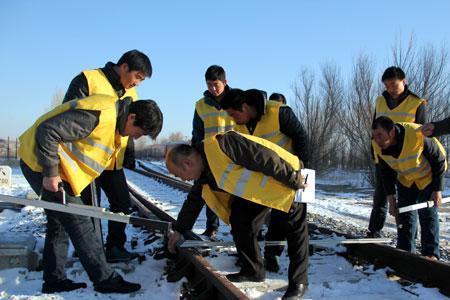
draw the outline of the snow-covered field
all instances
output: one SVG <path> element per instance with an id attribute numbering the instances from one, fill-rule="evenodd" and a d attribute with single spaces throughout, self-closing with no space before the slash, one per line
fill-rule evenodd
<path id="1" fill-rule="evenodd" d="M 386 279 L 386 269 L 374 270 L 370 268 L 355 267 L 342 258 L 331 252 L 318 252 L 310 257 L 309 279 L 310 285 L 306 298 L 321 299 L 445 299 L 436 289 L 424 288 L 418 284 L 405 287 Z M 308 206 L 308 211 L 349 223 L 366 229 L 370 212 L 371 193 L 360 176 L 341 172 L 335 172 L 316 180 L 318 189 L 315 203 Z M 103 295 L 95 292 L 79 262 L 75 260 L 74 264 L 66 269 L 69 278 L 88 283 L 88 288 L 71 292 L 49 295 L 41 294 L 42 272 L 31 272 L 21 268 L 0 270 L 0 299 L 97 299 L 128 299 L 130 295 Z M 126 266 L 134 270 L 125 274 L 122 269 L 118 269 L 128 280 L 141 283 L 143 289 L 130 297 L 137 299 L 179 299 L 181 283 L 167 283 L 163 275 L 165 260 L 157 261 L 147 254 L 147 260 L 141 264 L 135 263 Z M 41 209 L 26 207 L 20 212 L 5 210 L 0 213 L 0 233 L 12 232 L 33 233 L 37 240 L 37 250 L 42 252 L 44 232 L 42 228 L 45 220 Z M 158 202 L 161 207 L 176 217 L 186 194 L 131 171 L 126 171 L 126 175 L 130 183 L 140 190 L 150 199 Z M 225 273 L 239 271 L 234 265 L 235 257 L 228 255 L 234 252 L 234 248 L 214 251 L 209 259 L 213 266 Z M 13 187 L 9 189 L 0 189 L 1 194 L 24 196 L 31 190 L 18 168 L 13 168 Z M 142 244 L 146 236 L 135 228 L 127 226 L 127 237 L 137 237 L 139 242 L 134 251 L 146 252 L 154 247 L 160 246 L 159 242 L 149 245 Z M 275 291 L 263 294 L 259 291 L 259 287 L 248 285 L 244 291 L 253 299 L 280 299 L 283 293 Z M 282 271 L 278 274 L 269 273 L 265 284 L 274 285 L 287 278 L 288 258 L 283 254 L 281 261 Z M 450 219 L 448 212 L 441 214 L 441 232 L 444 244 L 448 242 L 449 230 L 446 220 Z M 205 215 L 202 211 L 193 230 L 199 233 L 203 231 L 205 222 Z M 229 229 L 223 224 L 220 229 L 220 236 L 225 240 L 230 240 Z M 394 232 L 393 221 L 389 219 L 391 225 L 385 229 Z M 159 171 L 165 167 L 159 163 L 154 167 Z"/>

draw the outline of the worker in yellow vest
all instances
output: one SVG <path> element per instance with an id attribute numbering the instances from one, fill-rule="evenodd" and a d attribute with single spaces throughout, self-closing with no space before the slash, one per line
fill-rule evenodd
<path id="1" fill-rule="evenodd" d="M 81 99 L 92 95 L 99 94 L 109 95 L 121 99 L 131 97 L 134 101 L 138 99 L 137 96 L 136 87 L 146 78 L 152 76 L 152 67 L 149 58 L 143 53 L 137 50 L 132 50 L 123 54 L 117 63 L 109 62 L 102 68 L 90 70 L 84 70 L 72 80 L 64 98 L 63 103 L 74 99 Z M 97 199 L 100 199 L 100 187 L 104 191 L 108 199 L 112 213 L 113 212 L 129 214 L 131 202 L 124 172 L 122 167 L 134 168 L 135 164 L 133 139 L 128 139 L 128 137 L 122 137 L 120 141 L 121 146 L 119 151 L 115 155 L 110 164 L 102 173 L 95 182 L 97 189 Z M 138 257 L 138 253 L 133 253 L 126 250 L 125 245 L 127 239 L 125 231 L 126 224 L 116 222 L 112 221 L 108 221 L 108 233 L 106 239 L 106 254 L 108 262 L 114 262 L 127 261 Z M 82 200 L 87 204 L 91 204 L 92 194 L 89 186 L 82 193 Z"/>
<path id="2" fill-rule="evenodd" d="M 62 193 L 66 195 L 66 201 L 70 203 L 83 204 L 79 194 L 107 168 L 120 148 L 120 138 L 126 135 L 136 139 L 145 134 L 155 139 L 162 127 L 162 114 L 155 102 L 151 100 L 133 102 L 130 97 L 118 102 L 117 97 L 100 94 L 70 101 L 60 105 L 42 116 L 27 130 L 21 135 L 19 153 L 22 172 L 33 189 L 45 201 L 60 202 Z M 103 293 L 130 293 L 140 289 L 140 284 L 127 282 L 108 265 L 100 239 L 94 232 L 94 226 L 90 218 L 56 211 L 46 210 L 47 226 L 43 257 L 43 293 L 63 292 L 86 287 L 86 283 L 77 283 L 67 279 L 64 270 L 70 238 L 90 279 L 94 284 L 94 290 Z"/>
<path id="3" fill-rule="evenodd" d="M 372 124 L 373 144 L 374 153 L 379 162 L 380 172 L 389 205 L 389 212 L 397 218 L 398 231 L 397 247 L 406 251 L 415 252 L 415 235 L 417 228 L 417 213 L 419 217 L 421 228 L 421 254 L 431 259 L 439 259 L 439 224 L 437 208 L 440 204 L 442 199 L 442 191 L 444 187 L 444 177 L 447 167 L 446 155 L 444 149 L 436 138 L 424 138 L 420 130 L 420 125 L 413 123 L 394 123 L 390 118 L 383 116 L 376 119 Z M 410 211 L 399 214 L 398 208 L 432 200 L 436 205 L 432 207 L 419 209 L 418 211 Z M 397 200 L 395 187 L 397 189 Z"/>
<path id="4" fill-rule="evenodd" d="M 289 257 L 297 262 L 289 265 L 289 285 L 283 299 L 300 299 L 305 292 L 308 284 L 307 274 L 308 260 L 308 237 L 306 217 L 306 207 L 294 201 L 294 196 L 297 189 L 305 188 L 304 179 L 300 173 L 301 163 L 297 157 L 275 144 L 265 139 L 230 131 L 205 138 L 203 142 L 194 146 L 180 145 L 170 149 L 166 157 L 166 166 L 171 173 L 184 180 L 196 180 L 200 185 L 202 198 L 190 198 L 184 203 L 174 226 L 175 231 L 169 236 L 168 249 L 173 253 L 182 233 L 191 229 L 205 202 L 224 222 L 231 225 L 231 232 L 238 251 L 243 259 L 240 272 L 227 275 L 228 279 L 233 282 L 253 281 L 260 282 L 265 280 L 265 271 L 257 239 L 257 234 L 264 219 L 270 208 L 290 214 L 291 218 L 286 225 L 290 251 L 298 253 L 298 257 Z"/>
<path id="5" fill-rule="evenodd" d="M 401 68 L 392 66 L 384 71 L 381 79 L 386 89 L 381 96 L 377 97 L 375 107 L 374 120 L 379 117 L 384 116 L 388 117 L 395 122 L 409 122 L 423 124 L 426 122 L 426 101 L 422 99 L 410 91 L 406 83 L 405 74 Z M 370 217 L 368 227 L 369 231 L 367 237 L 381 237 L 381 231 L 385 223 L 387 212 L 387 199 L 384 190 L 376 156 L 375 159 L 375 189 L 373 199 L 373 206 Z"/>
<path id="6" fill-rule="evenodd" d="M 196 102 L 193 123 L 192 138 L 191 143 L 195 144 L 201 142 L 204 138 L 233 129 L 234 121 L 228 116 L 221 106 L 221 101 L 225 95 L 230 89 L 227 82 L 225 70 L 220 66 L 216 65 L 212 65 L 205 71 L 205 78 L 207 89 L 203 94 L 203 97 Z M 219 219 L 215 213 L 208 207 L 206 207 L 206 230 L 201 234 L 208 237 L 212 240 L 216 240 L 216 236 L 219 226 Z M 194 185 L 187 197 L 189 198 L 194 197 L 198 198 L 202 196 L 197 193 L 198 189 L 198 185 L 194 181 Z"/>
<path id="7" fill-rule="evenodd" d="M 222 102 L 223 109 L 232 117 L 236 124 L 234 130 L 241 133 L 248 134 L 269 140 L 295 155 L 302 161 L 303 165 L 308 164 L 309 155 L 307 149 L 307 135 L 302 125 L 289 106 L 276 101 L 265 101 L 265 92 L 255 89 L 243 91 L 239 89 L 231 89 L 223 99 Z M 294 237 L 288 234 L 288 229 L 287 225 L 290 223 L 303 223 L 307 220 L 294 220 L 290 217 L 298 217 L 301 215 L 295 214 L 287 214 L 278 210 L 271 210 L 269 226 L 265 238 L 266 241 L 274 241 L 285 240 L 287 236 Z M 267 246 L 264 251 L 264 259 L 266 271 L 278 273 L 280 267 L 278 261 L 281 254 L 284 248 L 283 246 Z M 289 267 L 294 271 L 300 264 L 296 257 L 307 257 L 307 253 L 300 253 L 301 250 L 308 251 L 307 247 L 294 249 L 290 246 L 288 250 L 292 266 Z M 301 203 L 302 209 L 306 211 L 306 203 Z M 289 275 L 296 276 L 295 272 Z M 288 240 L 288 245 L 293 242 Z"/>

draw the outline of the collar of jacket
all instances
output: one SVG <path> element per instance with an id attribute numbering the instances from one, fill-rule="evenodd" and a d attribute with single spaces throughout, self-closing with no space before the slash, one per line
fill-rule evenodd
<path id="1" fill-rule="evenodd" d="M 217 109 L 220 110 L 222 109 L 221 104 L 220 102 L 223 97 L 230 89 L 231 88 L 227 85 L 225 88 L 223 93 L 217 97 L 214 97 L 207 89 L 203 94 L 205 103 L 209 105 L 213 106 Z"/>
<path id="2" fill-rule="evenodd" d="M 410 94 L 415 96 L 415 94 L 411 93 L 409 90 L 408 85 L 405 85 L 405 87 L 404 92 L 400 95 L 398 99 L 396 99 L 397 104 L 396 106 L 400 105 Z M 382 95 L 387 100 L 388 104 L 390 100 L 394 100 L 391 96 L 387 91 L 384 91 Z"/>
<path id="3" fill-rule="evenodd" d="M 398 158 L 400 155 L 403 147 L 405 131 L 404 127 L 398 124 L 394 124 L 396 139 L 397 142 L 396 145 L 391 146 L 386 149 L 382 149 L 382 154 L 385 155 L 389 155 Z"/>
<path id="4" fill-rule="evenodd" d="M 126 122 L 128 117 L 130 104 L 131 104 L 133 100 L 132 99 L 131 97 L 126 97 L 122 100 L 118 100 L 118 108 L 117 117 L 116 128 L 119 132 L 119 134 L 123 136 L 123 130 L 124 132 Z"/>
<path id="5" fill-rule="evenodd" d="M 113 68 L 117 65 L 111 62 L 107 62 L 103 68 L 100 69 L 104 73 L 108 80 L 111 85 L 115 91 L 118 97 L 122 97 L 125 93 L 125 89 L 122 85 L 120 81 L 120 77 Z"/>

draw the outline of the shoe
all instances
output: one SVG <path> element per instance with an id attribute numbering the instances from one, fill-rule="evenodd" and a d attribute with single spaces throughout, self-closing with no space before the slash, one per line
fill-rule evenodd
<path id="1" fill-rule="evenodd" d="M 278 257 L 277 256 L 269 255 L 270 256 L 265 256 L 264 260 L 265 268 L 267 271 L 275 273 L 278 273 L 280 269 Z"/>
<path id="2" fill-rule="evenodd" d="M 53 293 L 63 292 L 70 291 L 82 288 L 86 288 L 87 284 L 83 282 L 73 282 L 73 281 L 69 279 L 65 279 L 52 283 L 48 283 L 44 282 L 42 286 L 42 293 L 48 294 Z"/>
<path id="3" fill-rule="evenodd" d="M 382 237 L 380 232 L 370 232 L 370 231 L 366 234 L 366 238 L 380 238 Z"/>
<path id="4" fill-rule="evenodd" d="M 115 275 L 117 276 L 103 281 L 95 285 L 94 286 L 94 290 L 100 293 L 120 293 L 124 294 L 127 293 L 131 293 L 137 291 L 141 288 L 140 284 L 128 282 L 123 279 L 120 275 Z"/>
<path id="5" fill-rule="evenodd" d="M 254 275 L 247 275 L 240 272 L 236 273 L 233 273 L 226 275 L 226 278 L 231 282 L 264 282 L 265 278 L 265 276 L 257 276 L 253 274 Z"/>
<path id="6" fill-rule="evenodd" d="M 217 239 L 217 234 L 218 230 L 217 229 L 213 229 L 209 228 L 205 230 L 201 235 L 208 237 L 211 241 L 216 241 Z"/>
<path id="7" fill-rule="evenodd" d="M 132 252 L 128 252 L 125 248 L 117 246 L 113 246 L 105 251 L 106 257 L 107 262 L 112 263 L 123 262 L 127 262 L 139 257 L 139 254 Z"/>
<path id="8" fill-rule="evenodd" d="M 308 288 L 308 285 L 304 284 L 298 284 L 294 285 L 289 285 L 285 293 L 282 298 L 282 300 L 298 300 L 302 299 Z"/>

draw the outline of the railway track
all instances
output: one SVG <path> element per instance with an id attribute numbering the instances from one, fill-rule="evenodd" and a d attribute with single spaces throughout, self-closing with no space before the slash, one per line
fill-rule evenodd
<path id="1" fill-rule="evenodd" d="M 426 287 L 436 287 L 443 295 L 450 296 L 450 264 L 439 261 L 433 261 L 417 255 L 385 245 L 375 244 L 352 244 L 346 246 L 346 252 L 338 254 L 343 256 L 354 264 L 372 265 L 376 268 L 383 268 L 387 267 L 391 269 L 390 277 L 396 277 L 400 282 L 421 283 Z M 189 282 L 188 290 L 191 298 L 187 294 L 185 299 L 249 299 L 245 294 L 231 283 L 204 259 L 199 251 L 191 248 L 179 248 L 180 254 L 172 266 L 173 273 L 168 275 L 168 280 L 175 281 L 185 276 Z M 139 163 L 140 169 L 134 170 L 139 174 L 150 177 L 162 183 L 188 193 L 192 185 L 169 176 L 155 171 Z M 144 214 L 152 214 L 165 221 L 175 221 L 172 217 L 148 201 L 130 186 L 130 191 L 137 205 Z M 315 225 L 309 223 L 309 231 L 326 235 L 333 235 L 342 236 L 349 239 L 357 238 L 357 237 Z M 186 238 L 200 240 L 200 237 L 191 232 Z"/>

